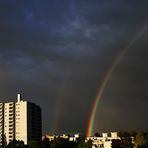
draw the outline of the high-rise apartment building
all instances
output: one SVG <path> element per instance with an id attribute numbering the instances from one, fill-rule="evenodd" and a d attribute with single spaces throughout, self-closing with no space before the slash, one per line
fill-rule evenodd
<path id="1" fill-rule="evenodd" d="M 41 140 L 42 135 L 42 131 L 41 112 L 41 108 L 37 105 L 33 103 L 26 101 L 22 100 L 20 94 L 17 95 L 17 100 L 16 102 L 0 103 L 0 142 L 1 146 L 5 144 L 3 143 L 7 144 L 14 139 L 18 140 L 22 140 L 26 145 L 28 142 L 29 141 L 37 141 Z"/>
<path id="2" fill-rule="evenodd" d="M 3 135 L 4 131 L 4 108 L 3 103 L 0 103 L 0 147 L 2 147 L 2 145 L 4 145 L 3 141 L 4 143 L 3 137 L 4 139 L 4 133 Z"/>
<path id="3" fill-rule="evenodd" d="M 8 103 L 4 103 L 4 134 L 3 132 L 4 138 L 2 138 L 6 141 L 4 142 L 7 143 L 7 144 L 14 139 L 15 139 L 15 104 L 14 102 L 10 102 Z"/>

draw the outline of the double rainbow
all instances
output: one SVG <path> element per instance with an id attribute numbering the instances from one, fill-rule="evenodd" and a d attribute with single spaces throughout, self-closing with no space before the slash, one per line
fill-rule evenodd
<path id="1" fill-rule="evenodd" d="M 91 112 L 89 118 L 87 127 L 86 132 L 86 136 L 90 136 L 94 133 L 91 132 L 93 132 L 93 128 L 95 120 L 97 110 L 98 106 L 99 103 L 105 88 L 113 72 L 117 66 L 118 64 L 124 56 L 130 47 L 147 31 L 147 24 L 146 27 L 142 28 L 142 30 L 141 30 L 137 33 L 136 34 L 133 38 L 127 45 L 120 53 L 115 60 L 114 60 L 109 68 L 109 69 L 104 77 L 104 78 L 99 88 L 95 99 L 93 103 Z"/>

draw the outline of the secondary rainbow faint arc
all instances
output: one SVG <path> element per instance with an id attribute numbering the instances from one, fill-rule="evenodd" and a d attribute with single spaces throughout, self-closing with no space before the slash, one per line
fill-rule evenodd
<path id="1" fill-rule="evenodd" d="M 67 68 L 67 75 L 66 73 L 65 78 L 60 89 L 58 93 L 58 97 L 57 95 L 58 98 L 56 103 L 55 114 L 51 128 L 53 132 L 54 134 L 54 132 L 58 132 L 58 131 L 60 127 L 60 121 L 62 117 L 62 112 L 63 102 L 65 95 L 67 92 L 68 87 L 69 83 L 69 81 L 73 72 L 74 66 L 75 66 L 75 62 L 80 58 L 79 55 L 77 55 L 73 56 L 73 57 L 69 63 L 69 66 Z"/>
<path id="2" fill-rule="evenodd" d="M 106 74 L 101 84 L 101 86 L 98 91 L 95 99 L 92 106 L 91 114 L 90 114 L 88 123 L 86 131 L 86 136 L 91 136 L 92 134 L 92 132 L 94 124 L 97 108 L 100 100 L 105 88 L 107 83 L 116 67 L 129 48 L 135 43 L 138 39 L 139 38 L 144 34 L 147 29 L 147 25 L 144 29 L 141 30 L 143 31 L 138 32 L 136 35 L 120 53 L 116 59 L 114 60 L 109 68 L 109 69 Z"/>

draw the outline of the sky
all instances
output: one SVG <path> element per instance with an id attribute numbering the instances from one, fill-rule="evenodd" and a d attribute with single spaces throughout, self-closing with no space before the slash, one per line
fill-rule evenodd
<path id="1" fill-rule="evenodd" d="M 135 131 L 148 130 L 148 107 L 148 76 L 148 22 L 148 1 L 146 0 L 68 0 L 0 0 L 0 102 L 16 101 L 16 94 L 21 93 L 24 99 L 36 103 L 42 108 L 43 128 L 43 133 L 60 133 L 65 132 L 69 133 L 76 132 L 80 132 L 85 133 L 92 106 L 98 91 L 101 86 L 101 82 L 106 73 L 111 66 L 113 62 L 127 46 L 138 34 L 142 32 L 141 36 L 137 38 L 117 64 L 106 85 L 97 109 L 94 126 L 94 132 L 119 131 L 126 130 Z"/>

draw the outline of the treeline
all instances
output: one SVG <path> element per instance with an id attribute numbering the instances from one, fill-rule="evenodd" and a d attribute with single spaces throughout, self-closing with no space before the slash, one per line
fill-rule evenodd
<path id="1" fill-rule="evenodd" d="M 119 132 L 118 135 L 121 139 L 121 141 L 125 148 L 133 148 L 131 147 L 138 148 L 148 148 L 148 132 Z"/>
<path id="2" fill-rule="evenodd" d="M 41 141 L 37 142 L 38 141 L 32 141 L 28 142 L 28 145 L 24 145 L 24 143 L 25 142 L 21 141 L 14 140 L 7 145 L 6 148 L 92 148 L 92 142 L 90 139 L 89 141 L 85 143 L 84 139 L 82 139 L 78 138 L 75 142 L 73 141 L 69 141 L 69 138 L 65 139 L 65 138 L 58 137 L 51 141 L 46 137 Z M 119 146 L 114 148 L 148 148 L 148 132 L 118 132 L 118 136 L 119 136 L 121 140 L 120 141 L 120 146 L 118 145 Z M 96 132 L 94 136 L 99 137 L 100 137 L 100 134 Z"/>
<path id="3" fill-rule="evenodd" d="M 129 132 L 126 131 L 122 132 L 118 132 L 118 138 L 119 136 L 121 140 L 120 141 L 120 146 L 116 147 L 119 148 L 148 148 L 148 132 L 134 132 L 136 131 Z M 101 134 L 99 133 L 95 133 L 94 136 L 97 137 L 101 137 Z M 109 132 L 108 135 L 109 136 L 111 136 Z"/>
<path id="4" fill-rule="evenodd" d="M 20 141 L 14 140 L 7 145 L 6 148 L 92 148 L 92 143 L 93 142 L 89 141 L 86 143 L 85 144 L 84 140 L 79 139 L 75 142 L 73 141 L 69 141 L 69 139 L 67 139 L 59 137 L 55 138 L 53 141 L 49 141 L 49 139 L 45 137 L 44 140 L 40 141 L 41 142 L 33 141 L 28 142 L 28 145 L 24 145 L 23 141 Z"/>

